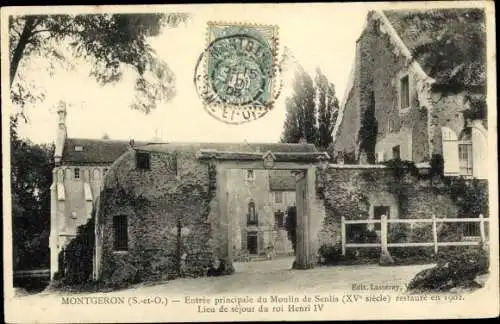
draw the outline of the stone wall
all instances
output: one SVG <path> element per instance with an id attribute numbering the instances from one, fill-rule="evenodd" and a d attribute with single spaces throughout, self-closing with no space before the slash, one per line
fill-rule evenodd
<path id="1" fill-rule="evenodd" d="M 106 177 L 100 206 L 99 229 L 102 233 L 101 280 L 137 281 L 158 280 L 177 276 L 180 269 L 182 275 L 189 276 L 205 275 L 207 270 L 217 257 L 219 243 L 212 229 L 217 226 L 217 217 L 211 210 L 214 206 L 212 202 L 215 198 L 215 177 L 208 164 L 199 163 L 194 152 L 151 152 L 151 170 L 140 170 L 135 168 L 135 152 L 131 150 L 116 161 Z M 113 251 L 113 216 L 126 215 L 128 219 L 128 251 Z"/>
<path id="2" fill-rule="evenodd" d="M 361 219 L 372 219 L 374 215 L 374 206 L 388 206 L 390 210 L 389 218 L 431 218 L 433 214 L 437 217 L 445 217 L 450 218 L 457 217 L 457 208 L 454 202 L 444 190 L 435 190 L 431 185 L 430 181 L 422 180 L 410 176 L 400 181 L 396 180 L 392 170 L 383 166 L 365 165 L 331 165 L 324 171 L 319 171 L 317 183 L 319 193 L 324 202 L 326 214 L 319 238 L 319 244 L 331 246 L 341 242 L 341 220 L 344 216 L 346 220 Z"/>

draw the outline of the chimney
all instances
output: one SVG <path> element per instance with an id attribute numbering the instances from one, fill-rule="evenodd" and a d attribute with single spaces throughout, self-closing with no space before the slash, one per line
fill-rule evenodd
<path id="1" fill-rule="evenodd" d="M 55 147 L 54 157 L 54 161 L 56 165 L 60 164 L 62 157 L 62 153 L 64 148 L 64 144 L 67 137 L 66 116 L 67 116 L 66 103 L 63 101 L 59 101 L 57 105 L 58 125 Z"/>

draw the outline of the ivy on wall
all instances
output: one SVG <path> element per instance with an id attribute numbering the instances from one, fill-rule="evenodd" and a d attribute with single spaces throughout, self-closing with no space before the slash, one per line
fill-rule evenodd
<path id="1" fill-rule="evenodd" d="M 375 163 L 375 147 L 377 139 L 378 129 L 378 124 L 375 115 L 375 103 L 374 94 L 375 93 L 371 92 L 369 106 L 365 109 L 361 120 L 361 124 L 358 136 L 360 153 L 365 152 L 367 156 L 368 163 L 373 164 Z"/>

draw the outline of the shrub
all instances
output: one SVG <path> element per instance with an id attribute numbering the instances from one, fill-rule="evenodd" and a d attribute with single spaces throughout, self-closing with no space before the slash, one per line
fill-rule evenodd
<path id="1" fill-rule="evenodd" d="M 456 287 L 467 288 L 474 288 L 481 287 L 475 280 L 476 276 L 488 272 L 489 261 L 487 253 L 481 248 L 465 248 L 455 247 L 438 253 L 438 263 L 435 267 L 421 271 L 411 280 L 408 286 L 408 290 L 423 290 L 446 291 Z"/>
<path id="2" fill-rule="evenodd" d="M 328 264 L 335 264 L 343 260 L 344 258 L 342 255 L 342 249 L 341 244 L 338 243 L 332 246 L 323 245 L 319 248 L 318 252 L 320 256 L 321 260 L 321 263 Z"/>

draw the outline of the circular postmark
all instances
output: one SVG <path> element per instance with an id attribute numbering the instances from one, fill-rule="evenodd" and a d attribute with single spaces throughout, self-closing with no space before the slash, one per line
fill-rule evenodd
<path id="1" fill-rule="evenodd" d="M 220 121 L 231 124 L 239 124 L 251 121 L 262 117 L 271 109 L 277 95 L 274 91 L 276 72 L 276 66 L 275 62 L 276 50 L 269 44 L 274 44 L 274 39 L 269 41 L 257 33 L 243 32 L 239 30 L 232 33 L 223 33 L 214 38 L 200 55 L 195 68 L 194 83 L 197 92 L 209 114 Z"/>

